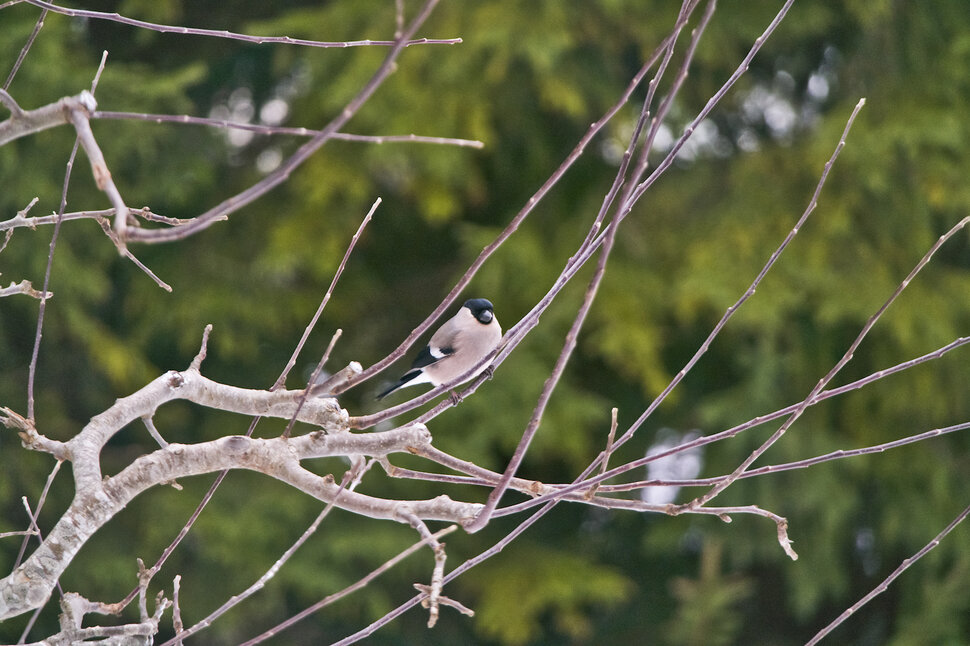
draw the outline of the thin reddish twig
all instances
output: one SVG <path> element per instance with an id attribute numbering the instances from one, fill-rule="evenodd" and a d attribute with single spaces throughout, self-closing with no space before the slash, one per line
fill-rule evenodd
<path id="1" fill-rule="evenodd" d="M 847 137 L 856 117 L 864 104 L 864 98 L 856 105 L 847 121 L 841 137 L 829 159 L 824 166 L 809 203 L 797 222 L 782 242 L 775 250 L 744 293 L 730 306 L 692 357 L 640 416 L 615 443 L 617 448 L 627 442 L 681 381 L 707 351 L 716 337 L 734 314 L 754 293 L 768 272 L 804 225 L 817 206 L 819 197 L 832 167 L 845 145 Z M 591 464 L 594 469 L 600 457 Z"/>
<path id="2" fill-rule="evenodd" d="M 426 319 L 416 326 L 400 345 L 379 361 L 364 370 L 333 394 L 339 394 L 375 375 L 402 357 L 421 335 L 428 331 L 435 321 L 442 316 L 465 288 L 488 258 L 516 231 L 537 205 L 552 189 L 572 166 L 583 154 L 591 141 L 627 103 L 634 92 L 660 57 L 671 37 L 667 37 L 655 50 L 630 81 L 618 100 L 598 120 L 593 123 L 561 164 L 532 196 L 501 233 L 486 246 L 438 306 Z M 445 386 L 440 386 L 415 399 L 377 414 L 360 418 L 361 428 L 367 428 L 393 416 L 413 409 L 432 399 L 445 390 Z"/>
<path id="3" fill-rule="evenodd" d="M 351 471 L 346 471 L 335 497 L 321 511 L 301 535 L 273 564 L 260 578 L 241 593 L 233 596 L 204 618 L 189 628 L 178 632 L 175 637 L 166 642 L 161 646 L 171 646 L 210 626 L 215 620 L 240 603 L 262 589 L 265 585 L 292 556 L 316 531 L 335 506 L 338 498 L 343 491 L 348 488 L 352 489 L 356 483 L 353 479 Z"/>
<path id="4" fill-rule="evenodd" d="M 40 14 L 33 30 L 20 52 L 7 78 L 2 87 L 4 91 L 8 90 L 15 76 L 19 70 L 38 34 L 43 25 L 48 12 L 48 9 L 43 9 Z"/>
<path id="5" fill-rule="evenodd" d="M 575 349 L 581 329 L 592 306 L 601 283 L 614 242 L 619 222 L 615 220 L 609 225 L 607 238 L 601 249 L 601 255 L 593 276 L 588 285 L 580 308 L 567 334 L 564 345 L 550 375 L 546 380 L 532 415 L 511 459 L 495 488 L 491 491 L 483 508 L 473 521 L 465 525 L 466 531 L 472 533 L 484 528 L 516 473 L 539 427 L 546 408 L 572 354 Z"/>
<path id="6" fill-rule="evenodd" d="M 301 127 L 273 126 L 194 116 L 103 111 L 97 110 L 91 116 L 96 119 L 138 120 L 159 123 L 168 123 L 209 126 L 213 127 L 243 130 L 265 135 L 290 135 L 307 137 L 319 134 L 323 131 Z M 391 143 L 410 143 L 452 145 L 461 147 L 484 148 L 484 143 L 480 141 L 457 138 L 426 136 L 412 134 L 402 135 L 364 135 L 336 132 L 331 135 L 332 139 L 376 144 Z"/>
<path id="7" fill-rule="evenodd" d="M 222 38 L 256 44 L 286 44 L 310 47 L 327 48 L 341 48 L 367 46 L 397 46 L 401 40 L 320 41 L 280 36 L 256 36 L 228 31 L 159 24 L 123 16 L 115 12 L 110 13 L 97 11 L 67 8 L 42 0 L 23 0 L 28 3 L 66 16 L 110 21 L 158 32 Z M 403 42 L 404 47 L 426 44 L 443 44 L 450 45 L 462 43 L 461 38 L 441 39 L 420 38 Z"/>
<path id="8" fill-rule="evenodd" d="M 833 630 L 844 622 L 875 597 L 888 589 L 889 585 L 907 569 L 933 549 L 951 532 L 970 515 L 970 505 L 959 514 L 936 536 L 913 556 L 903 560 L 899 566 L 877 586 L 861 599 L 843 612 L 832 622 L 816 634 L 812 639 L 807 642 L 805 646 L 813 646 L 818 643 Z"/>
<path id="9" fill-rule="evenodd" d="M 684 510 L 701 506 L 712 499 L 729 486 L 759 457 L 781 438 L 808 407 L 812 405 L 819 394 L 824 388 L 853 357 L 855 352 L 875 324 L 915 277 L 929 262 L 938 249 L 950 238 L 970 223 L 970 216 L 967 216 L 939 238 L 883 304 L 867 321 L 860 332 L 837 363 L 817 384 L 803 401 L 780 427 L 760 446 L 751 453 L 735 470 L 730 476 L 716 485 L 708 492 L 680 508 Z"/>
<path id="10" fill-rule="evenodd" d="M 276 635 L 283 630 L 317 612 L 324 607 L 331 604 L 368 585 L 379 576 L 391 569 L 406 558 L 413 554 L 429 543 L 429 538 L 423 538 L 384 563 L 354 583 L 337 592 L 330 595 L 254 638 L 239 646 L 252 646 Z M 437 540 L 456 530 L 459 526 L 451 525 L 433 534 L 431 538 Z M 418 595 L 419 602 L 423 595 Z"/>
<path id="11" fill-rule="evenodd" d="M 406 40 L 400 40 L 390 50 L 382 63 L 368 81 L 334 118 L 316 135 L 308 142 L 303 145 L 277 168 L 255 184 L 204 212 L 185 225 L 168 229 L 132 230 L 128 232 L 127 240 L 151 243 L 161 243 L 184 239 L 205 229 L 260 197 L 289 178 L 290 174 L 308 159 L 354 116 L 393 71 L 397 60 L 405 46 Z M 439 0 L 428 0 L 408 26 L 403 38 L 407 40 L 426 21 Z"/>

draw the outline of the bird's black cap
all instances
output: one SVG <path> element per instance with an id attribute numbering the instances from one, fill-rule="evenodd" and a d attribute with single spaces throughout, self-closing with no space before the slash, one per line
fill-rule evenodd
<path id="1" fill-rule="evenodd" d="M 480 298 L 475 299 L 470 299 L 465 302 L 463 306 L 469 309 L 472 313 L 481 323 L 486 324 L 490 323 L 493 318 L 493 304 L 486 299 Z"/>

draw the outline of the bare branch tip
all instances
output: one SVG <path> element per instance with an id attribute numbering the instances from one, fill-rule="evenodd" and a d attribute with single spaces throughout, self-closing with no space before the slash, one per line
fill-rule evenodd
<path id="1" fill-rule="evenodd" d="M 94 78 L 91 85 L 91 94 L 95 91 L 100 80 L 102 74 L 105 68 L 108 55 L 108 50 L 103 50 L 103 51 L 99 66 L 97 70 Z M 91 111 L 93 112 L 93 108 Z"/>
<path id="2" fill-rule="evenodd" d="M 777 526 L 778 540 L 780 545 L 785 552 L 793 561 L 798 560 L 798 555 L 795 551 L 792 546 L 793 541 L 789 538 L 787 530 L 788 524 L 787 519 L 779 517 L 776 521 Z"/>
<path id="3" fill-rule="evenodd" d="M 199 353 L 195 356 L 190 365 L 190 370 L 199 371 L 202 362 L 206 358 L 208 339 L 213 327 L 212 324 L 207 324 L 204 329 Z"/>

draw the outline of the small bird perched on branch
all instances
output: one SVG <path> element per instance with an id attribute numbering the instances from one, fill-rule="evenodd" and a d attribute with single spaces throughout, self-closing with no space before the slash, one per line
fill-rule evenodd
<path id="1" fill-rule="evenodd" d="M 436 386 L 450 382 L 460 377 L 497 347 L 502 337 L 502 332 L 491 302 L 485 299 L 478 298 L 467 300 L 457 314 L 446 322 L 435 332 L 427 346 L 418 354 L 411 367 L 399 380 L 378 395 L 378 400 L 402 387 L 426 383 Z M 487 367 L 483 365 L 480 370 L 469 376 L 466 381 L 478 376 Z"/>

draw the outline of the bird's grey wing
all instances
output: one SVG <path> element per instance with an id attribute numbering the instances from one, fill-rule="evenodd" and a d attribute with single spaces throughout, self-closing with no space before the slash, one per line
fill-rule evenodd
<path id="1" fill-rule="evenodd" d="M 416 360 L 421 359 L 426 350 L 432 359 L 423 365 L 429 365 L 447 356 L 454 354 L 459 348 L 459 337 L 462 336 L 462 328 L 460 316 L 465 312 L 461 311 L 446 322 L 434 333 L 425 349 Z"/>

